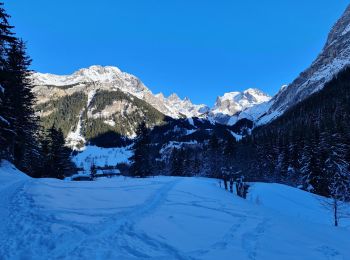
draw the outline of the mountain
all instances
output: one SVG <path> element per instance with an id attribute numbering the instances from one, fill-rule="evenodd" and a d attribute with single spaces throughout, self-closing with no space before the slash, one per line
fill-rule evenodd
<path id="1" fill-rule="evenodd" d="M 81 69 L 73 74 L 60 76 L 51 74 L 33 73 L 32 78 L 34 86 L 33 91 L 37 98 L 36 111 L 42 120 L 44 127 L 48 127 L 54 123 L 63 130 L 69 145 L 75 148 L 83 146 L 87 140 L 92 141 L 96 138 L 109 139 L 109 146 L 117 146 L 124 143 L 125 139 L 133 137 L 140 122 L 145 120 L 150 127 L 164 123 L 167 117 L 173 118 L 188 117 L 197 117 L 209 110 L 203 105 L 193 105 L 189 99 L 182 100 L 174 94 L 166 99 L 162 94 L 154 95 L 139 79 L 132 75 L 121 71 L 117 67 L 107 66 L 92 66 L 85 69 Z M 113 142 L 110 140 L 119 140 Z"/>
<path id="2" fill-rule="evenodd" d="M 93 66 L 79 70 L 70 75 L 58 75 L 38 73 L 33 73 L 34 92 L 38 100 L 36 110 L 42 119 L 44 126 L 49 126 L 54 123 L 62 128 L 67 138 L 67 142 L 73 147 L 77 147 L 102 135 L 104 140 L 109 136 L 117 134 L 119 141 L 110 145 L 115 145 L 125 142 L 125 138 L 131 138 L 135 136 L 136 129 L 140 122 L 146 120 L 149 127 L 165 124 L 169 119 L 194 118 L 200 118 L 213 124 L 217 123 L 234 127 L 241 119 L 250 120 L 253 125 L 261 125 L 272 121 L 297 104 L 316 92 L 320 91 L 326 83 L 333 78 L 336 74 L 350 63 L 350 8 L 349 6 L 337 23 L 333 26 L 323 50 L 309 68 L 300 74 L 291 84 L 282 86 L 279 92 L 272 98 L 257 89 L 250 89 L 240 92 L 229 92 L 217 98 L 215 105 L 211 108 L 205 105 L 193 104 L 188 98 L 182 99 L 175 94 L 165 97 L 162 93 L 154 94 L 136 77 L 111 66 Z M 248 124 L 245 120 L 242 125 L 247 128 Z M 242 129 L 238 129 L 241 135 Z"/>
<path id="3" fill-rule="evenodd" d="M 350 64 L 350 6 L 348 6 L 344 13 L 331 30 L 328 36 L 325 46 L 314 62 L 291 83 L 287 86 L 284 86 L 271 100 L 268 106 L 261 110 L 259 125 L 268 122 L 284 113 L 287 110 L 299 102 L 303 100 L 312 94 L 322 89 L 326 82 L 330 81 L 336 74 Z"/>
<path id="4" fill-rule="evenodd" d="M 254 115 L 250 113 L 248 109 L 267 102 L 270 101 L 271 97 L 259 90 L 250 88 L 242 92 L 233 92 L 225 93 L 222 97 L 218 97 L 214 106 L 211 112 L 212 116 L 214 117 L 215 121 L 225 124 L 232 125 L 242 118 L 252 119 Z"/>
<path id="5" fill-rule="evenodd" d="M 249 89 L 245 91 L 227 93 L 222 97 L 218 97 L 216 104 L 212 109 L 205 105 L 193 104 L 188 98 L 182 99 L 175 93 L 166 98 L 162 93 L 155 95 L 136 77 L 111 66 L 91 66 L 91 67 L 79 70 L 70 75 L 60 75 L 37 73 L 32 73 L 33 91 L 37 99 L 36 110 L 42 120 L 44 127 L 49 127 L 54 124 L 63 129 L 67 142 L 71 147 L 78 148 L 88 141 L 93 143 L 98 137 L 98 144 L 102 142 L 112 147 L 127 143 L 126 138 L 133 138 L 140 122 L 146 120 L 149 127 L 163 124 L 171 119 L 177 120 L 183 118 L 200 118 L 207 121 L 211 124 L 218 123 L 232 125 L 239 120 L 238 115 L 245 110 L 270 99 L 267 95 L 256 89 Z M 242 118 L 250 118 L 249 113 L 244 112 Z"/>
<path id="6" fill-rule="evenodd" d="M 61 96 L 65 93 L 69 95 L 75 92 L 83 91 L 85 93 L 89 93 L 98 90 L 102 90 L 113 91 L 118 90 L 132 95 L 146 102 L 162 113 L 173 118 L 178 118 L 184 115 L 189 117 L 200 116 L 202 111 L 206 111 L 206 105 L 193 105 L 189 99 L 182 100 L 174 94 L 167 98 L 160 94 L 155 95 L 135 76 L 121 71 L 119 68 L 111 66 L 101 66 L 95 65 L 77 71 L 70 75 L 59 75 L 38 73 L 34 73 L 32 76 L 33 83 L 36 87 L 34 89 L 40 103 L 56 97 Z"/>

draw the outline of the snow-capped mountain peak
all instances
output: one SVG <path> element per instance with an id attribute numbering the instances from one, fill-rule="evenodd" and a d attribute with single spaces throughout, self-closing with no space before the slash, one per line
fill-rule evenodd
<path id="1" fill-rule="evenodd" d="M 164 114 L 172 118 L 189 117 L 207 117 L 208 113 L 214 119 L 221 115 L 232 116 L 249 108 L 256 105 L 270 100 L 269 96 L 257 89 L 251 88 L 241 92 L 233 92 L 225 93 L 222 97 L 218 97 L 213 109 L 203 104 L 193 104 L 189 98 L 181 99 L 175 92 L 166 98 L 162 93 L 154 94 L 135 76 L 121 71 L 119 68 L 111 66 L 104 66 L 94 65 L 87 68 L 81 69 L 69 75 L 59 75 L 39 73 L 33 73 L 32 79 L 35 86 L 34 90 L 40 103 L 46 102 L 62 95 L 69 95 L 75 92 L 85 92 L 86 94 L 100 90 L 114 91 L 118 89 L 145 101 Z M 221 119 L 220 123 L 224 123 Z"/>
<path id="2" fill-rule="evenodd" d="M 176 93 L 172 93 L 167 99 L 169 100 L 167 101 L 173 102 L 177 102 L 181 101 L 181 100 L 177 94 Z"/>
<path id="3" fill-rule="evenodd" d="M 205 105 L 194 105 L 187 97 L 183 100 L 175 93 L 166 98 L 162 93 L 155 95 L 135 76 L 121 71 L 119 68 L 111 66 L 104 66 L 95 65 L 81 69 L 69 75 L 59 75 L 44 73 L 32 73 L 32 80 L 35 86 L 34 91 L 37 95 L 39 102 L 45 102 L 53 98 L 54 95 L 59 96 L 81 91 L 88 93 L 93 90 L 99 89 L 112 91 L 117 89 L 130 94 L 145 101 L 167 116 L 178 118 L 183 116 L 192 117 L 197 117 L 206 112 L 207 108 Z M 61 89 L 57 88 L 56 90 L 48 89 L 48 86 L 65 87 L 66 91 L 63 94 Z"/>
<path id="4" fill-rule="evenodd" d="M 37 73 L 33 74 L 34 84 L 39 85 L 53 85 L 57 86 L 70 85 L 85 82 L 102 82 L 100 83 L 112 82 L 116 80 L 122 76 L 127 76 L 119 68 L 111 66 L 107 66 L 93 65 L 88 68 L 84 68 L 77 71 L 70 75 L 58 75 L 46 73 Z"/>
<path id="5" fill-rule="evenodd" d="M 222 96 L 217 98 L 215 105 L 212 112 L 215 114 L 222 114 L 232 116 L 237 113 L 241 112 L 250 107 L 269 101 L 271 98 L 270 96 L 257 89 L 250 88 L 246 90 L 241 92 L 232 92 L 226 93 Z"/>

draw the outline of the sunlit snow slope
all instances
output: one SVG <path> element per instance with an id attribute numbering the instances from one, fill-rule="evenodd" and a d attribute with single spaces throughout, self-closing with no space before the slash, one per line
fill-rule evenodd
<path id="1" fill-rule="evenodd" d="M 29 179 L 6 163 L 0 170 L 0 259 L 270 259 L 350 259 L 350 230 L 345 227 L 334 228 L 329 224 L 327 211 L 322 209 L 317 198 L 307 193 L 281 185 L 269 184 L 254 184 L 251 193 L 250 200 L 243 200 L 220 188 L 216 180 L 200 178 L 182 178 L 162 177 L 143 179 L 132 179 L 121 177 L 110 179 L 103 179 L 93 182 L 73 182 L 48 179 Z M 311 218 L 303 216 L 303 209 L 311 208 L 316 221 Z M 296 210 L 288 209 L 291 204 Z"/>

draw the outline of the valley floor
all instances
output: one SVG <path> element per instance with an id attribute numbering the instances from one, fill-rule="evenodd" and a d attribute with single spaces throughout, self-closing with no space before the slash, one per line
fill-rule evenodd
<path id="1" fill-rule="evenodd" d="M 21 174 L 6 163 L 0 169 L 0 259 L 204 259 L 350 259 L 350 227 L 332 227 L 329 213 L 321 207 L 319 199 L 315 196 L 299 190 L 276 184 L 253 184 L 249 200 L 244 200 L 220 188 L 216 180 L 200 178 L 187 178 L 159 177 L 144 179 L 132 179 L 121 177 L 100 180 L 93 182 L 76 182 L 47 179 L 32 179 Z"/>

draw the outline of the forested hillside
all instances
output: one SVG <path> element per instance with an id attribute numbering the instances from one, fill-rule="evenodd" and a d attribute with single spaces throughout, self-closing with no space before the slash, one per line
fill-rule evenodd
<path id="1" fill-rule="evenodd" d="M 324 195 L 331 194 L 332 185 L 335 181 L 339 185 L 349 186 L 350 169 L 350 69 L 348 68 L 341 72 L 325 85 L 324 89 L 316 93 L 287 111 L 278 119 L 267 125 L 254 129 L 252 135 L 245 140 L 251 147 L 253 158 L 249 156 L 252 160 L 256 157 L 254 165 L 249 165 L 249 159 L 238 163 L 243 165 L 247 175 L 255 178 L 281 182 L 296 185 L 300 185 L 305 189 Z M 241 146 L 246 146 L 242 142 Z"/>
<path id="2" fill-rule="evenodd" d="M 143 135 L 148 135 L 147 153 L 153 153 L 149 160 L 153 168 L 153 173 L 184 176 L 203 175 L 211 177 L 226 178 L 245 176 L 246 180 L 257 181 L 277 182 L 299 187 L 309 191 L 328 196 L 338 192 L 348 196 L 348 191 L 350 175 L 350 69 L 347 68 L 326 84 L 324 88 L 290 109 L 280 117 L 269 124 L 254 129 L 251 134 L 246 135 L 251 126 L 249 122 L 241 123 L 240 128 L 228 128 L 222 125 L 210 125 L 198 127 L 200 121 L 194 120 L 196 127 L 178 120 L 162 127 L 158 127 Z M 242 140 L 236 140 L 238 135 L 234 133 L 241 133 L 243 136 Z"/>

